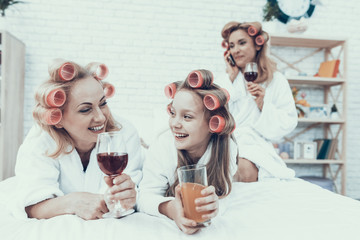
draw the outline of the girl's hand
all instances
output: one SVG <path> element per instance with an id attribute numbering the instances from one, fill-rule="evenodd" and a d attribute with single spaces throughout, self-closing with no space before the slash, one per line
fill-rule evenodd
<path id="1" fill-rule="evenodd" d="M 236 65 L 234 66 L 231 65 L 228 59 L 230 56 L 230 52 L 228 51 L 226 51 L 224 55 L 224 58 L 226 66 L 226 72 L 229 76 L 229 80 L 230 78 L 231 82 L 233 82 L 239 73 L 239 69 Z"/>
<path id="2" fill-rule="evenodd" d="M 131 177 L 126 174 L 122 174 L 120 175 L 119 175 L 114 178 L 107 176 L 104 177 L 105 181 L 109 187 L 104 196 L 105 201 L 108 208 L 112 210 L 114 207 L 115 202 L 119 200 L 121 204 L 122 207 L 127 210 L 131 209 L 135 206 L 136 202 L 136 195 L 135 184 L 132 180 Z"/>
<path id="3" fill-rule="evenodd" d="M 219 205 L 219 199 L 215 192 L 215 188 L 213 186 L 209 186 L 207 187 L 201 191 L 201 194 L 205 197 L 195 199 L 195 203 L 196 209 L 199 212 L 207 212 L 206 214 L 202 215 L 203 220 L 205 221 L 215 217 L 218 213 Z"/>
<path id="4" fill-rule="evenodd" d="M 263 87 L 256 83 L 248 82 L 247 85 L 248 90 L 251 95 L 254 96 L 255 96 L 255 101 L 260 111 L 262 111 L 264 100 L 265 93 L 265 89 Z"/>

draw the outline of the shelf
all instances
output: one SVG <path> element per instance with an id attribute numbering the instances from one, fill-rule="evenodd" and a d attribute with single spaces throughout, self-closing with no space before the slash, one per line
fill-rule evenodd
<path id="1" fill-rule="evenodd" d="M 329 86 L 333 86 L 343 84 L 345 81 L 345 79 L 341 78 L 333 78 L 317 77 L 297 76 L 291 76 L 287 78 L 290 84 L 312 85 Z"/>
<path id="2" fill-rule="evenodd" d="M 274 34 L 270 34 L 271 38 L 270 39 L 270 44 L 273 46 L 295 47 L 319 48 L 332 48 L 338 46 L 339 46 L 345 43 L 346 39 L 326 37 L 326 38 L 310 36 L 289 35 L 287 34 L 282 35 Z"/>
<path id="3" fill-rule="evenodd" d="M 306 118 L 298 118 L 298 122 L 301 123 L 322 123 L 339 124 L 344 124 L 345 122 L 345 120 L 343 119 L 328 119 L 320 118 L 316 119 L 312 118 L 314 119 Z"/>
<path id="4" fill-rule="evenodd" d="M 323 160 L 318 160 L 300 159 L 286 159 L 283 161 L 287 164 L 343 164 L 346 162 L 342 160 L 325 159 Z"/>

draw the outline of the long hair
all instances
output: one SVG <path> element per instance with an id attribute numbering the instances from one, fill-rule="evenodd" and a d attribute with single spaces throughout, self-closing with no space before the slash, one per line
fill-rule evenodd
<path id="1" fill-rule="evenodd" d="M 268 57 L 267 53 L 268 49 L 268 44 L 269 36 L 267 32 L 263 31 L 260 22 L 247 22 L 241 23 L 233 21 L 226 24 L 222 29 L 221 34 L 224 40 L 229 44 L 229 37 L 234 31 L 241 30 L 245 31 L 248 35 L 248 29 L 252 26 L 256 26 L 259 30 L 256 35 L 253 36 L 249 35 L 253 41 L 255 46 L 257 45 L 255 40 L 257 36 L 262 35 L 265 41 L 263 45 L 260 46 L 260 50 L 257 51 L 255 60 L 258 66 L 258 70 L 259 72 L 258 77 L 255 82 L 258 83 L 267 82 L 268 85 L 272 81 L 274 72 L 276 71 L 277 67 L 276 63 Z"/>
<path id="2" fill-rule="evenodd" d="M 37 124 L 52 137 L 56 144 L 56 149 L 52 152 L 46 152 L 46 156 L 56 159 L 58 157 L 62 154 L 69 154 L 74 150 L 75 146 L 75 142 L 69 134 L 64 128 L 57 128 L 55 125 L 57 124 L 50 124 L 44 121 L 44 113 L 50 110 L 54 109 L 47 101 L 47 97 L 49 93 L 53 90 L 62 90 L 65 94 L 65 99 L 68 99 L 70 92 L 74 85 L 78 80 L 93 76 L 93 73 L 88 71 L 87 69 L 73 62 L 69 62 L 75 67 L 77 73 L 71 81 L 66 81 L 60 80 L 59 69 L 53 69 L 48 71 L 50 76 L 48 80 L 42 83 L 36 91 L 35 96 L 35 107 L 33 111 L 33 116 Z M 117 123 L 110 112 L 110 114 L 107 125 L 105 131 L 113 131 L 120 130 L 121 125 Z M 60 106 L 56 107 L 58 110 L 59 108 L 62 114 L 67 105 L 67 100 Z M 69 145 L 72 146 L 70 150 L 67 149 Z M 103 82 L 102 84 L 103 88 L 105 85 Z"/>
<path id="3" fill-rule="evenodd" d="M 219 196 L 225 196 L 229 194 L 231 190 L 232 177 L 230 173 L 230 141 L 232 137 L 232 132 L 235 127 L 235 122 L 228 109 L 227 103 L 227 94 L 218 86 L 211 81 L 212 73 L 207 70 L 198 70 L 201 74 L 204 80 L 204 86 L 200 88 L 194 88 L 190 86 L 187 80 L 188 78 L 180 84 L 176 83 L 177 87 L 176 92 L 185 89 L 193 92 L 203 100 L 206 95 L 211 94 L 218 96 L 219 100 L 226 104 L 224 104 L 215 110 L 210 111 L 204 106 L 205 116 L 207 123 L 213 115 L 219 115 L 225 119 L 225 125 L 223 129 L 220 133 L 212 133 L 208 144 L 212 144 L 210 159 L 206 166 L 207 170 L 208 184 L 214 186 L 216 190 L 216 194 Z M 197 163 L 191 158 L 186 150 L 177 150 L 178 162 L 177 167 L 194 164 Z M 166 190 L 166 196 L 174 196 L 175 192 L 175 187 L 179 184 L 179 180 L 175 171 L 175 182 Z M 212 85 L 205 84 L 210 81 Z"/>

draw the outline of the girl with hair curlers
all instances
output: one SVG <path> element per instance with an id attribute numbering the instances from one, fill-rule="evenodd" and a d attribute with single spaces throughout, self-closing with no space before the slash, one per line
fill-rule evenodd
<path id="1" fill-rule="evenodd" d="M 171 103 L 166 107 L 169 114 L 169 129 L 161 133 L 150 146 L 143 170 L 143 179 L 140 184 L 140 191 L 138 205 L 140 211 L 157 216 L 166 216 L 174 221 L 181 230 L 188 234 L 192 234 L 199 230 L 195 221 L 185 217 L 181 198 L 179 182 L 176 172 L 178 167 L 190 165 L 206 165 L 207 171 L 208 187 L 202 190 L 202 197 L 196 200 L 197 211 L 205 213 L 201 216 L 205 221 L 213 218 L 219 213 L 219 199 L 223 198 L 231 192 L 232 180 L 236 170 L 237 147 L 231 136 L 235 126 L 234 120 L 228 110 L 227 104 L 228 94 L 213 82 L 213 74 L 207 70 L 197 70 L 190 73 L 185 81 L 172 83 L 166 86 L 165 91 L 166 96 L 172 99 Z"/>
<path id="2" fill-rule="evenodd" d="M 25 217 L 43 219 L 65 214 L 74 214 L 86 220 L 102 218 L 102 215 L 114 207 L 115 200 L 120 200 L 122 207 L 129 210 L 135 206 L 137 193 L 137 186 L 142 176 L 141 170 L 143 162 L 140 141 L 136 129 L 124 118 L 114 118 L 107 104 L 108 99 L 114 95 L 115 90 L 112 84 L 101 81 L 107 76 L 108 70 L 105 64 L 93 63 L 83 67 L 73 62 L 57 59 L 49 67 L 50 78 L 37 89 L 35 96 L 36 105 L 32 115 L 37 123 L 30 131 L 19 149 L 15 171 L 18 184 L 13 212 L 19 218 Z M 104 175 L 98 166 L 95 147 L 98 133 L 120 131 L 124 134 L 129 158 L 128 164 L 123 174 L 119 175 L 113 179 Z"/>
<path id="3" fill-rule="evenodd" d="M 269 35 L 262 28 L 260 22 L 246 22 L 242 23 L 233 21 L 226 24 L 221 31 L 221 35 L 223 39 L 221 45 L 227 49 L 224 55 L 227 76 L 224 77 L 217 83 L 224 87 L 228 90 L 230 95 L 229 108 L 236 121 L 237 129 L 234 133 L 239 147 L 239 157 L 237 179 L 239 181 L 250 182 L 259 180 L 263 180 L 269 177 L 290 178 L 294 176 L 294 172 L 286 167 L 281 158 L 276 154 L 275 150 L 272 146 L 271 141 L 280 139 L 294 130 L 297 124 L 297 115 L 293 98 L 287 79 L 276 69 L 276 64 L 267 56 Z M 244 76 L 246 65 L 251 62 L 255 62 L 258 67 L 257 77 L 254 82 L 246 82 Z M 235 63 L 233 66 L 229 59 L 233 58 Z"/>

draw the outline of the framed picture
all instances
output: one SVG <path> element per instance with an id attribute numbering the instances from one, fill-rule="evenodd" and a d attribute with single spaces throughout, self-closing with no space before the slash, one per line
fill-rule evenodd
<path id="1" fill-rule="evenodd" d="M 317 143 L 315 142 L 295 142 L 294 145 L 294 159 L 316 159 L 317 155 Z"/>
<path id="2" fill-rule="evenodd" d="M 329 118 L 330 114 L 330 106 L 327 104 L 320 104 L 318 105 L 313 105 L 309 107 L 308 116 L 308 118 Z"/>

